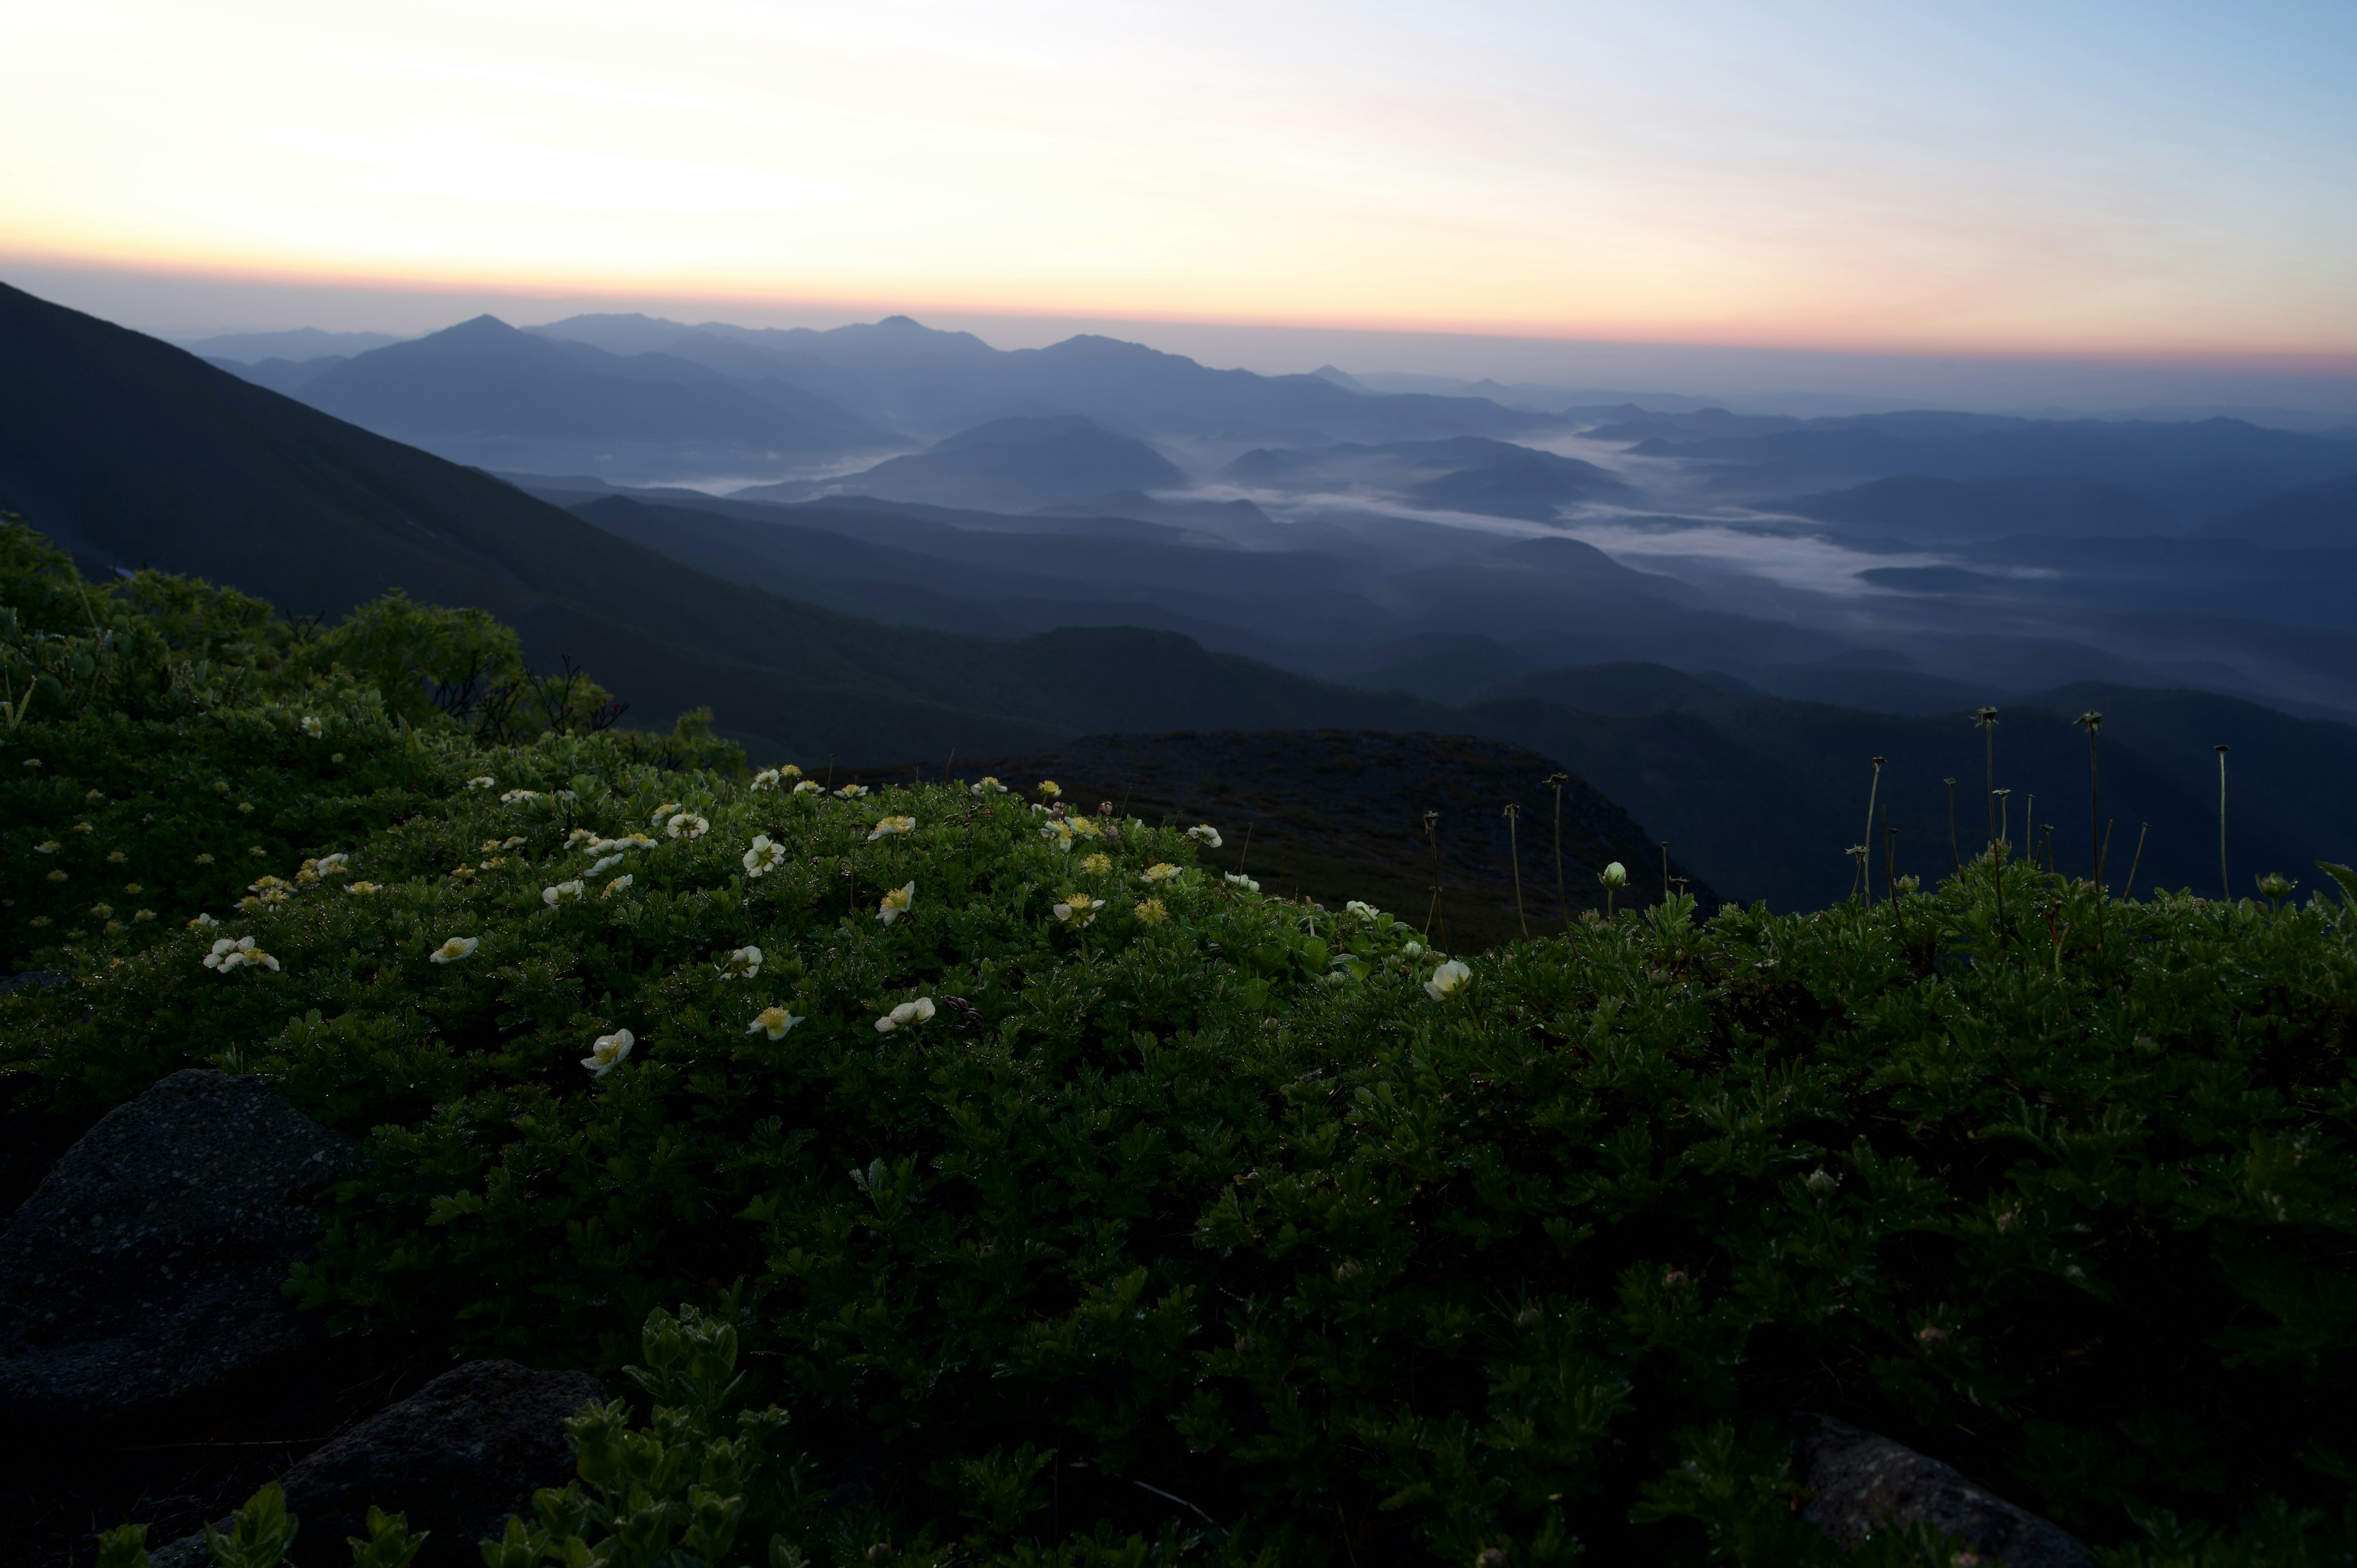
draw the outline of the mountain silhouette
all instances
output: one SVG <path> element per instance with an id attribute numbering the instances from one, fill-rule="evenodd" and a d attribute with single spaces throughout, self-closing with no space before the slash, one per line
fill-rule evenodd
<path id="1" fill-rule="evenodd" d="M 651 355 L 619 356 L 519 331 L 488 314 L 436 333 L 355 356 L 289 389 L 303 401 L 349 422 L 457 460 L 487 467 L 562 471 L 581 466 L 624 472 L 660 451 L 665 467 L 701 457 L 715 462 L 785 454 L 828 454 L 891 442 L 892 434 L 806 390 L 784 387 L 765 397 L 756 383 L 738 381 L 686 360 Z"/>
<path id="2" fill-rule="evenodd" d="M 1209 369 L 1189 358 L 1087 333 L 1037 349 L 997 350 L 970 333 L 934 330 L 903 315 L 829 329 L 754 329 L 711 322 L 694 327 L 640 317 L 590 316 L 566 318 L 535 330 L 618 351 L 665 350 L 691 331 L 831 367 L 864 391 L 863 412 L 904 430 L 942 435 L 1010 416 L 1066 413 L 1159 435 L 1300 443 L 1491 435 L 1564 428 L 1559 420 L 1472 397 L 1369 394 L 1318 375 L 1264 376 L 1248 371 Z"/>
<path id="3" fill-rule="evenodd" d="M 998 419 L 947 437 L 922 453 L 888 459 L 874 467 L 828 482 L 824 490 L 909 501 L 1004 510 L 1021 510 L 1077 502 L 1105 492 L 1180 488 L 1189 482 L 1186 473 L 1143 442 L 1112 433 L 1084 416 L 1062 415 Z M 801 499 L 812 487 L 783 485 L 751 488 L 737 494 L 747 499 Z"/>
<path id="4" fill-rule="evenodd" d="M 2167 509 L 2152 499 L 2103 481 L 2081 478 L 2001 476 L 1962 479 L 1912 477 L 1879 479 L 1846 490 L 1795 497 L 1771 505 L 1804 517 L 1837 523 L 1857 533 L 1930 542 L 1998 538 L 2015 534 L 2144 535 L 2173 532 L 2177 524 Z"/>
<path id="5" fill-rule="evenodd" d="M 2279 549 L 2357 549 L 2357 472 L 2338 478 L 2290 489 L 2200 525 L 2193 532 L 2198 537 L 2242 540 Z"/>
<path id="6" fill-rule="evenodd" d="M 1455 715 L 1433 704 L 1330 685 L 1203 648 L 1173 632 L 1125 628 L 1066 628 L 1011 643 L 880 625 L 712 577 L 608 532 L 508 483 L 371 434 L 245 381 L 168 344 L 0 286 L 0 506 L 17 510 L 96 572 L 146 567 L 194 575 L 264 596 L 286 613 L 332 616 L 397 587 L 425 603 L 481 607 L 517 628 L 538 668 L 570 656 L 658 725 L 690 706 L 712 704 L 719 728 L 765 757 L 897 759 L 1036 747 L 1088 731 L 1129 727 L 1448 727 Z M 499 343 L 508 329 L 490 323 L 472 334 Z"/>

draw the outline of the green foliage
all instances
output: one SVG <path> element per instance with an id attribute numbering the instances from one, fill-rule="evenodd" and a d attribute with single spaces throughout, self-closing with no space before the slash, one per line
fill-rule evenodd
<path id="1" fill-rule="evenodd" d="M 119 1526 L 100 1532 L 97 1539 L 96 1568 L 148 1568 L 150 1559 L 145 1544 L 150 1527 L 142 1522 Z"/>
<path id="2" fill-rule="evenodd" d="M 116 800 L 69 868 L 177 811 L 197 833 L 231 828 L 206 774 L 252 754 L 228 796 L 273 811 L 264 890 L 188 884 L 219 927 L 164 921 L 40 950 L 72 983 L 0 998 L 0 1069 L 53 1105 L 95 1112 L 190 1062 L 268 1073 L 307 1112 L 367 1144 L 295 1289 L 339 1332 L 412 1331 L 466 1352 L 614 1371 L 635 1355 L 650 1414 L 606 1405 L 575 1423 L 583 1477 L 491 1548 L 509 1563 L 1215 1562 L 1813 1562 L 1785 1420 L 1824 1409 L 1921 1447 L 2106 1545 L 2118 1567 L 2345 1560 L 2352 1475 L 2337 1457 L 2357 1363 L 2357 1086 L 2347 1063 L 2357 956 L 2338 903 L 2108 902 L 2064 879 L 1983 860 L 1941 887 L 1793 918 L 1671 901 L 1480 959 L 1454 990 L 1399 923 L 1261 898 L 1204 874 L 1183 836 L 1133 822 L 1072 822 L 946 784 L 841 797 L 691 765 L 646 739 L 553 728 L 505 747 L 442 717 L 407 726 L 358 683 L 339 705 L 254 699 L 166 721 L 111 713 L 27 723 L 0 754 L 12 871 L 94 789 Z M 1868 1544 L 1875 1563 L 1936 1563 L 1947 1543 L 1898 1533 Z M 205 961 L 241 939 L 276 963 Z"/>
<path id="3" fill-rule="evenodd" d="M 640 1337 L 647 1367 L 626 1369 L 654 1402 L 648 1423 L 633 1428 L 622 1402 L 587 1407 L 565 1423 L 577 1457 L 578 1480 L 534 1494 L 534 1522 L 511 1517 L 501 1540 L 482 1543 L 487 1568 L 529 1568 L 544 1561 L 630 1568 L 702 1568 L 747 1559 L 738 1536 L 767 1539 L 770 1562 L 791 1562 L 796 1555 L 782 1528 L 800 1530 L 816 1509 L 800 1470 L 773 1464 L 767 1449 L 788 1420 L 780 1409 L 744 1409 L 737 1367 L 737 1298 L 731 1292 L 712 1315 L 684 1306 L 677 1316 L 659 1308 L 650 1313 Z"/>
<path id="4" fill-rule="evenodd" d="M 407 1568 L 422 1550 L 431 1531 L 410 1534 L 404 1514 L 388 1514 L 379 1507 L 371 1506 L 365 1518 L 368 1537 L 346 1537 L 356 1568 Z"/>
<path id="5" fill-rule="evenodd" d="M 209 1523 L 203 1529 L 204 1541 L 219 1568 L 277 1568 L 299 1531 L 299 1520 L 287 1512 L 283 1489 L 274 1481 L 264 1484 L 231 1518 L 230 1530 L 224 1533 Z"/>

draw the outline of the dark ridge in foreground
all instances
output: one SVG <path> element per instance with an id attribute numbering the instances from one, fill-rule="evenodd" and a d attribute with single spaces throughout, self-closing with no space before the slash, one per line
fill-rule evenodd
<path id="1" fill-rule="evenodd" d="M 1437 811 L 1442 892 L 1432 936 L 1458 950 L 1476 950 L 1521 936 L 1505 806 L 1517 804 L 1523 916 L 1533 935 L 1560 929 L 1565 915 L 1603 907 L 1600 868 L 1617 859 L 1627 868 L 1630 885 L 1616 897 L 1622 908 L 1657 901 L 1662 890 L 1661 847 L 1629 813 L 1576 777 L 1563 785 L 1564 902 L 1558 903 L 1553 843 L 1555 761 L 1523 746 L 1461 736 L 1318 728 L 1315 730 L 1092 736 L 1039 753 L 957 763 L 952 774 L 968 781 L 988 773 L 1018 789 L 1052 778 L 1074 811 L 1092 811 L 1102 800 L 1151 822 L 1213 824 L 1224 842 L 1202 857 L 1221 870 L 1250 875 L 1273 895 L 1310 897 L 1330 908 L 1354 897 L 1390 910 L 1421 929 L 1433 914 L 1432 854 L 1423 813 Z M 1710 908 L 1719 897 L 1674 860 L 1671 874 Z"/>

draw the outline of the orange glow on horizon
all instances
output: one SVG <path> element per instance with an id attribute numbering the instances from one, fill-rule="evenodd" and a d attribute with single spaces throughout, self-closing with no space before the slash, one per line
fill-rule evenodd
<path id="1" fill-rule="evenodd" d="M 2027 0 L 1996 0 L 1975 24 L 1840 0 L 1770 16 L 1734 0 L 1694 0 L 1675 16 L 1583 1 L 1477 0 L 1342 14 L 1327 0 L 1204 0 L 1187 13 L 1117 0 L 1012 0 L 990 9 L 888 0 L 842 12 L 784 1 L 680 0 L 659 15 L 612 0 L 391 0 L 345 12 L 256 0 L 197 10 L 145 0 L 9 6 L 13 91 L 0 101 L 0 232 L 18 262 L 288 285 L 799 309 L 1071 317 L 1878 354 L 2185 360 L 2337 370 L 2357 360 L 2357 211 L 2349 202 L 2336 35 L 2281 41 L 2228 17 L 2156 20 L 2134 34 L 2061 23 Z"/>

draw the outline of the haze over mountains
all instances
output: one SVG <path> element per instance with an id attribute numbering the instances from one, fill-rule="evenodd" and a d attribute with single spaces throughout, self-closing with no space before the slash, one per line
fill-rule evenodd
<path id="1" fill-rule="evenodd" d="M 2357 855 L 2357 730 L 2319 719 L 2357 714 L 2357 443 L 2234 422 L 2045 421 L 1919 413 L 1773 420 L 1707 409 L 1515 408 L 1491 398 L 1380 394 L 1336 374 L 1263 378 L 1097 338 L 1012 354 L 901 318 L 832 332 L 755 332 L 604 317 L 525 332 L 484 317 L 420 339 L 225 369 L 11 290 L 0 301 L 10 364 L 0 497 L 100 571 L 154 565 L 231 582 L 297 613 L 332 613 L 395 585 L 431 602 L 479 605 L 522 628 L 535 660 L 578 659 L 652 723 L 703 702 L 759 755 L 861 762 L 1016 754 L 1093 732 L 1336 726 L 1478 734 L 1559 759 L 1596 783 L 1728 897 L 1820 902 L 1847 888 L 1866 755 L 1886 755 L 1902 865 L 1930 871 L 1946 837 L 1943 777 L 1973 778 L 1979 738 L 1960 715 L 1985 700 L 2005 705 L 2004 753 L 2023 795 L 2064 798 L 2081 706 L 2114 712 L 2106 772 L 2122 821 L 2156 824 L 2141 881 L 2213 877 L 2203 784 L 2216 742 L 2232 742 L 2255 823 L 2237 850 L 2295 869 L 2317 854 Z"/>

